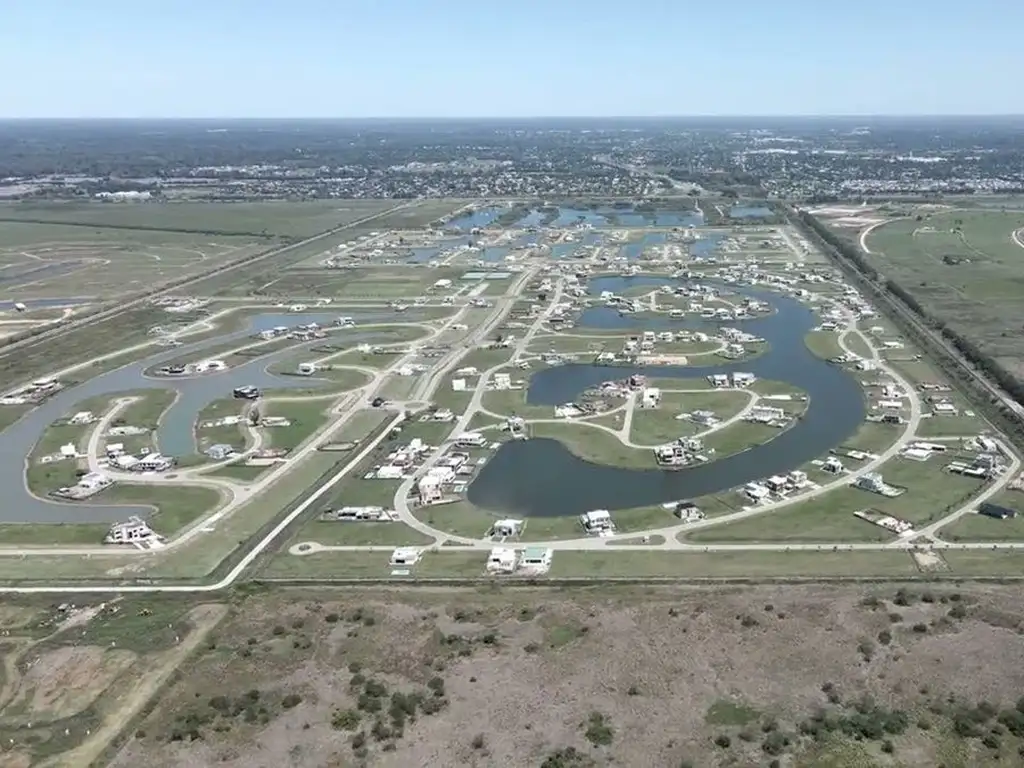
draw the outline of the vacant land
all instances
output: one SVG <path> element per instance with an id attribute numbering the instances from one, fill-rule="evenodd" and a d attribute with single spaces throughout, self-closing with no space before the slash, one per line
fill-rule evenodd
<path id="1" fill-rule="evenodd" d="M 898 282 L 919 301 L 925 309 L 980 346 L 1018 376 L 1024 375 L 1024 347 L 1018 334 L 1009 333 L 1007 318 L 1021 316 L 1024 311 L 1024 248 L 1013 235 L 1024 228 L 1024 212 L 955 209 L 935 211 L 924 210 L 909 218 L 891 222 L 874 230 L 868 237 L 869 262 L 884 274 Z"/>
<path id="2" fill-rule="evenodd" d="M 106 298 L 153 288 L 159 284 L 183 278 L 268 249 L 274 244 L 251 237 L 192 234 L 142 230 L 104 229 L 46 224 L 11 223 L 0 220 L 0 284 L 9 298 L 23 300 L 44 297 Z"/>
<path id="3" fill-rule="evenodd" d="M 264 202 L 192 202 L 122 204 L 87 202 L 22 202 L 0 205 L 0 221 L 43 222 L 102 228 L 115 228 L 251 235 L 275 237 L 307 237 L 396 207 L 396 202 L 387 200 L 324 200 L 304 202 L 270 201 Z"/>
<path id="4" fill-rule="evenodd" d="M 432 269 L 420 268 L 365 267 L 348 269 L 298 269 L 252 274 L 245 283 L 239 285 L 231 292 L 269 297 L 310 298 L 325 296 L 347 299 L 387 299 L 404 298 L 409 300 L 422 295 L 439 279 L 458 281 L 467 270 L 447 268 Z"/>
<path id="5" fill-rule="evenodd" d="M 207 765 L 244 766 L 542 766 L 549 767 L 785 765 L 789 768 L 958 767 L 1017 764 L 1024 719 L 1015 706 L 1024 685 L 1024 675 L 1016 661 L 1023 650 L 1024 607 L 1016 589 L 998 587 L 905 589 L 880 584 L 869 588 L 759 587 L 742 589 L 613 588 L 567 592 L 505 589 L 493 594 L 459 590 L 421 591 L 282 590 L 236 597 L 222 623 L 143 717 L 127 726 L 108 763 L 116 768 Z M 101 633 L 86 627 L 81 643 L 99 645 L 117 626 L 109 617 Z M 135 622 L 146 601 L 126 600 L 119 607 L 124 621 Z M 30 747 L 18 731 L 13 746 L 38 759 L 40 747 Z M 131 637 L 143 640 L 146 632 L 132 626 Z"/>

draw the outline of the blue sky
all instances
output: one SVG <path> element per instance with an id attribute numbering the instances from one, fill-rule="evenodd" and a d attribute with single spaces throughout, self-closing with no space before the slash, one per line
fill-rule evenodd
<path id="1" fill-rule="evenodd" d="M 1020 77 L 1024 70 L 1024 3 L 1019 0 L 858 0 L 723 0 L 517 0 L 513 2 L 437 0 L 0 0 L 0 117 L 265 117 L 773 115 L 818 114 L 1003 114 L 1024 112 Z"/>

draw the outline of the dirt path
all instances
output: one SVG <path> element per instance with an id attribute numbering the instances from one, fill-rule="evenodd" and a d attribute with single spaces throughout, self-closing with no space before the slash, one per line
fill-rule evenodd
<path id="1" fill-rule="evenodd" d="M 191 654 L 227 614 L 228 606 L 221 604 L 200 605 L 190 613 L 190 619 L 196 627 L 178 645 L 168 651 L 140 677 L 127 698 L 123 700 L 119 709 L 105 719 L 102 727 L 76 748 L 40 764 L 40 768 L 79 768 L 92 765 L 160 690 L 175 671 Z"/>

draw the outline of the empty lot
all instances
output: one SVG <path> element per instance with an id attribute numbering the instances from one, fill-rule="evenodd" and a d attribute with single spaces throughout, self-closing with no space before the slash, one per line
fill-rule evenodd
<path id="1" fill-rule="evenodd" d="M 920 302 L 924 308 L 967 337 L 973 339 L 989 354 L 1019 376 L 1024 375 L 1024 348 L 1019 331 L 1020 323 L 1013 320 L 1024 315 L 1024 212 L 983 210 L 935 210 L 927 209 L 874 229 L 866 239 L 869 262 L 886 276 L 898 282 Z"/>

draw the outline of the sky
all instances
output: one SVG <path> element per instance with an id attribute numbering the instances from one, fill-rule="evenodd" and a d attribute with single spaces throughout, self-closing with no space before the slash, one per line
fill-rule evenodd
<path id="1" fill-rule="evenodd" d="M 0 118 L 101 117 L 192 118 L 841 115 L 1016 114 L 1024 112 L 1020 77 L 1024 70 L 1024 3 L 1019 0 L 756 0 L 520 0 L 500 2 L 477 0 L 0 0 Z"/>

